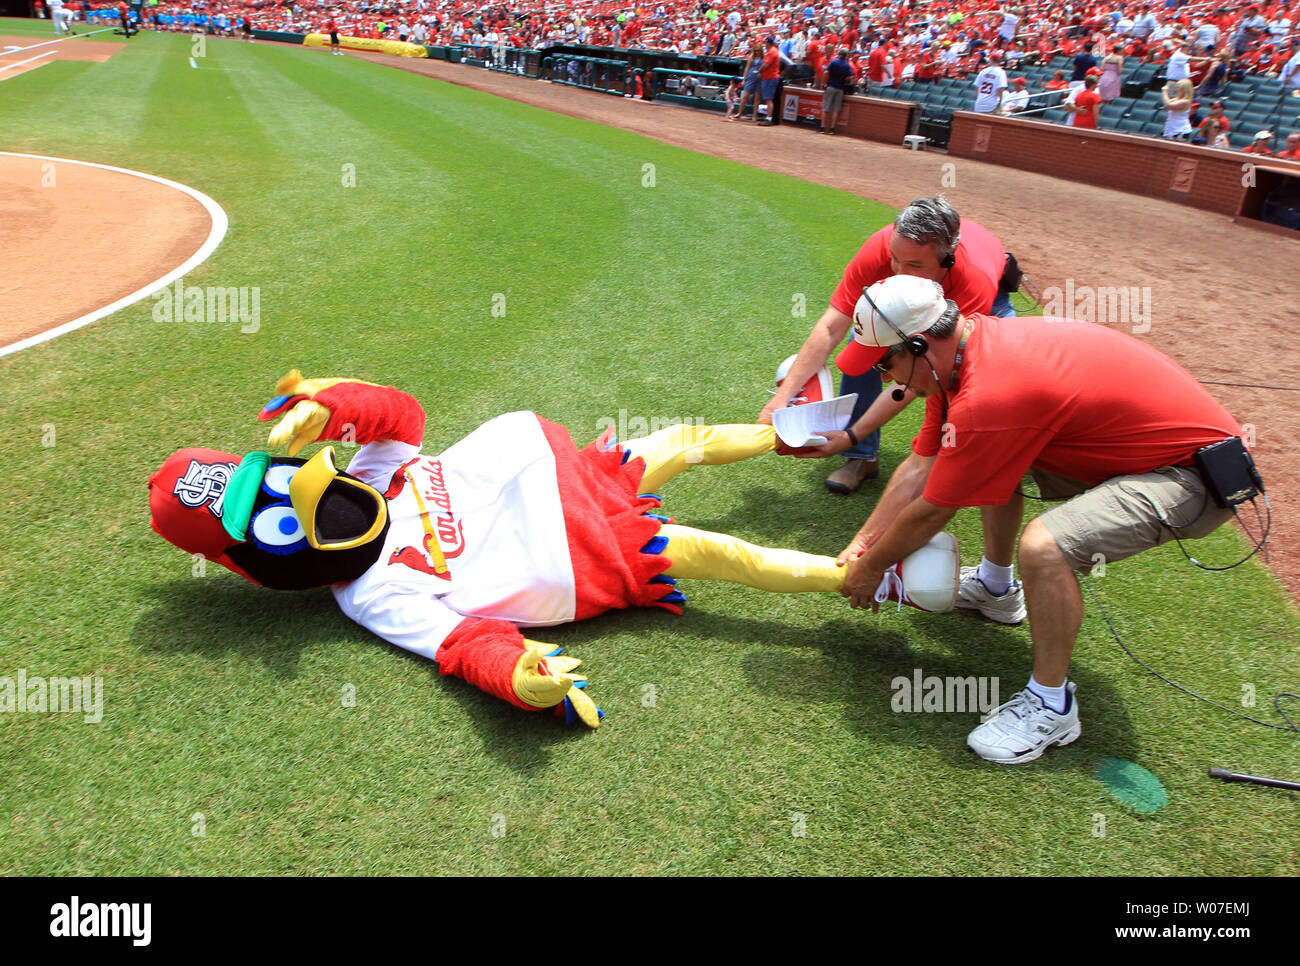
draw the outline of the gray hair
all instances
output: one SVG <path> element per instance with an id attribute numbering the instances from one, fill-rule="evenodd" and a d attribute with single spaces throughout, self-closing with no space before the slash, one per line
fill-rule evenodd
<path id="1" fill-rule="evenodd" d="M 957 304 L 952 299 L 945 299 L 946 306 L 942 315 L 923 333 L 930 339 L 946 339 L 955 333 L 960 314 Z"/>
<path id="2" fill-rule="evenodd" d="M 918 244 L 934 244 L 939 258 L 955 252 L 960 239 L 960 216 L 943 196 L 939 195 L 929 198 L 918 198 L 900 212 L 894 223 L 895 232 Z"/>

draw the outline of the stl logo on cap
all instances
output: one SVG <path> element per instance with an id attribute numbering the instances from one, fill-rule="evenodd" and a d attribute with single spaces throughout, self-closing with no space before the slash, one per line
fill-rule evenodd
<path id="1" fill-rule="evenodd" d="M 234 462 L 205 463 L 193 458 L 184 474 L 176 480 L 172 494 L 185 506 L 195 508 L 206 506 L 215 518 L 221 518 L 226 488 L 238 466 Z"/>

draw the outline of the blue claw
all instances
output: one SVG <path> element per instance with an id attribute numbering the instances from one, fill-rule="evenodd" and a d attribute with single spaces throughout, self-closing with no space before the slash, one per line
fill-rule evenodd
<path id="1" fill-rule="evenodd" d="M 289 400 L 290 396 L 278 395 L 270 400 L 265 406 L 263 412 L 270 412 L 282 406 Z"/>
<path id="2" fill-rule="evenodd" d="M 570 698 L 567 697 L 563 699 L 562 706 L 564 710 L 566 728 L 571 727 L 574 723 L 579 721 L 580 718 L 576 711 Z M 574 687 L 584 690 L 588 682 L 583 681 L 574 683 Z M 605 715 L 604 711 L 597 706 L 598 719 L 603 719 Z"/>
<path id="3" fill-rule="evenodd" d="M 657 584 L 661 584 L 676 585 L 676 579 L 663 574 L 660 574 L 650 579 L 648 583 Z"/>
<path id="4" fill-rule="evenodd" d="M 661 535 L 655 535 L 646 545 L 642 547 L 640 552 L 645 554 L 656 555 L 661 554 L 668 545 L 668 538 Z"/>
<path id="5" fill-rule="evenodd" d="M 679 590 L 675 590 L 658 599 L 655 603 L 685 604 L 688 598 Z"/>
<path id="6" fill-rule="evenodd" d="M 668 516 L 651 512 L 647 512 L 642 515 L 666 523 L 672 523 L 672 518 Z"/>
<path id="7" fill-rule="evenodd" d="M 561 655 L 563 651 L 562 647 L 557 646 L 554 650 L 544 655 L 544 657 L 552 657 Z"/>

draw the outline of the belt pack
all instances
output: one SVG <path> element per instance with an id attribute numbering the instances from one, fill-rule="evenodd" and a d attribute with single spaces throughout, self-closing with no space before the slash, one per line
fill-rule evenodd
<path id="1" fill-rule="evenodd" d="M 1253 460 L 1240 437 L 1232 437 L 1198 450 L 1194 455 L 1193 460 L 1215 502 L 1221 507 L 1230 508 L 1253 498 L 1266 490 Z"/>
<path id="2" fill-rule="evenodd" d="M 1014 255 L 1007 252 L 1005 258 L 1005 264 L 1003 273 L 999 281 L 999 289 L 1001 293 L 1011 294 L 1020 290 L 1023 274 Z"/>

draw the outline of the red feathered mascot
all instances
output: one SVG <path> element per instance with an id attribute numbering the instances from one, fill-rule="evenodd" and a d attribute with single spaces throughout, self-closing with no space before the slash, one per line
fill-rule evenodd
<path id="1" fill-rule="evenodd" d="M 621 444 L 610 433 L 580 451 L 562 428 L 529 411 L 494 417 L 439 455 L 422 454 L 424 412 L 415 398 L 394 388 L 345 379 L 303 379 L 296 370 L 284 376 L 259 419 L 280 421 L 270 435 L 271 448 L 288 446 L 289 458 L 256 451 L 243 457 L 208 449 L 184 449 L 169 457 L 149 481 L 152 526 L 164 538 L 190 553 L 199 553 L 262 586 L 290 590 L 329 586 L 345 614 L 387 641 L 436 661 L 443 675 L 454 675 L 523 709 L 551 709 L 595 728 L 602 714 L 582 690 L 586 678 L 572 673 L 579 662 L 523 635 L 528 629 L 584 619 L 618 607 L 656 606 L 679 612 L 685 598 L 675 587 L 675 577 L 723 579 L 775 592 L 839 592 L 846 572 L 832 558 L 752 545 L 726 535 L 687 528 L 653 512 L 661 502 L 650 490 L 691 466 L 728 463 L 773 451 L 777 440 L 770 425 L 676 426 Z M 307 460 L 293 458 L 302 447 L 319 439 L 361 444 L 345 473 L 338 469 L 329 445 Z M 955 545 L 939 560 L 942 585 L 956 587 Z M 896 578 L 881 592 L 893 599 L 907 599 Z"/>

